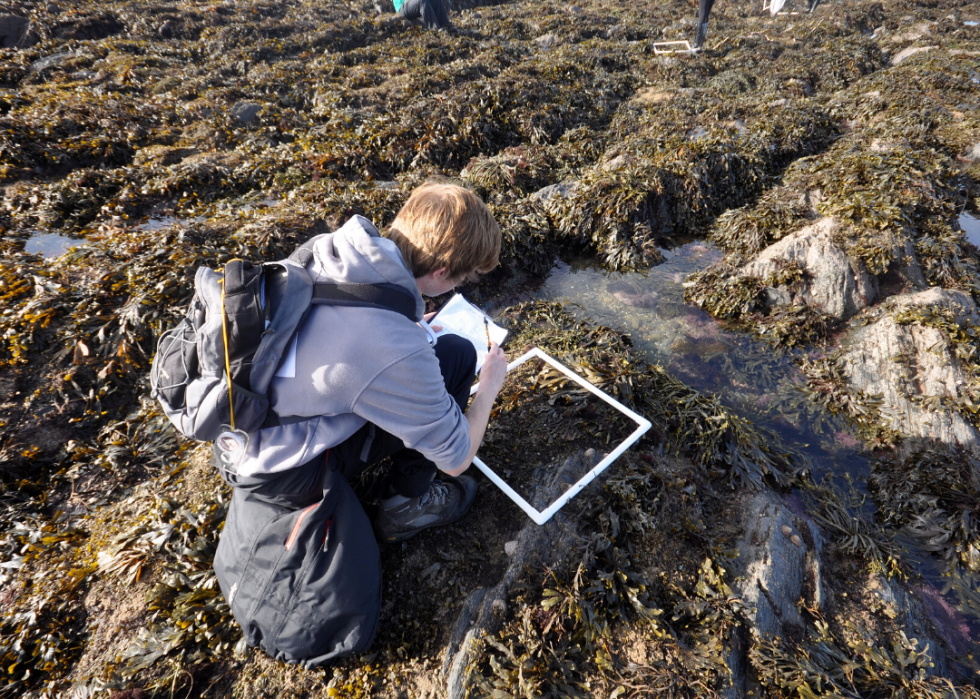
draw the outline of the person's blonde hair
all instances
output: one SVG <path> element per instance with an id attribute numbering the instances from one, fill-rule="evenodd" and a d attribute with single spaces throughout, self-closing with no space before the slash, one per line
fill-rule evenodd
<path id="1" fill-rule="evenodd" d="M 445 267 L 450 277 L 461 280 L 477 273 L 485 274 L 495 268 L 498 263 L 502 235 L 499 226 L 484 202 L 471 190 L 450 183 L 428 182 L 414 190 L 385 233 L 386 237 L 395 242 L 414 277 L 418 278 Z"/>

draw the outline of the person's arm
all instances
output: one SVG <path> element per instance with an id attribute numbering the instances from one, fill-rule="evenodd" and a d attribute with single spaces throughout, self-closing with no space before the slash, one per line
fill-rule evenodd
<path id="1" fill-rule="evenodd" d="M 480 381 L 478 389 L 464 415 L 469 425 L 470 450 L 464 461 L 454 469 L 442 471 L 451 476 L 458 476 L 469 468 L 482 442 L 490 416 L 492 407 L 506 377 L 507 369 L 507 357 L 501 348 L 494 342 L 480 373 Z"/>

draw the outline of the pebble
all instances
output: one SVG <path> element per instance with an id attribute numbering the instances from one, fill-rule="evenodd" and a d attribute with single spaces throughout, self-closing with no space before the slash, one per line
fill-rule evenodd
<path id="1" fill-rule="evenodd" d="M 790 538 L 791 542 L 796 546 L 800 546 L 804 545 L 802 540 L 799 536 L 794 534 Z"/>
<path id="2" fill-rule="evenodd" d="M 509 541 L 505 543 L 504 548 L 505 553 L 508 557 L 512 557 L 516 554 L 518 542 L 515 540 L 513 541 Z"/>
<path id="3" fill-rule="evenodd" d="M 782 532 L 784 536 L 789 537 L 793 534 L 793 529 L 789 526 L 785 524 L 781 526 L 781 532 Z"/>

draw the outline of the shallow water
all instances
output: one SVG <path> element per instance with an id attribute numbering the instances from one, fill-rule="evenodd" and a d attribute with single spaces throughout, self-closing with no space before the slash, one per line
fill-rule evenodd
<path id="1" fill-rule="evenodd" d="M 810 457 L 815 478 L 853 476 L 857 483 L 864 483 L 870 469 L 868 459 L 856 450 L 861 444 L 845 420 L 822 411 L 799 388 L 806 380 L 788 352 L 781 353 L 743 333 L 728 331 L 700 309 L 684 301 L 684 281 L 688 275 L 723 259 L 721 251 L 705 242 L 693 242 L 666 253 L 667 262 L 642 273 L 612 273 L 584 265 L 560 263 L 548 278 L 538 295 L 541 299 L 566 302 L 573 315 L 629 332 L 636 347 L 691 387 L 715 395 L 734 412 L 775 433 L 787 444 Z M 943 565 L 930 555 L 912 548 L 912 542 L 898 541 L 904 557 L 923 578 L 929 595 L 945 599 L 947 604 L 965 614 L 974 639 L 980 637 L 980 619 L 959 600 L 956 590 L 944 590 Z M 974 223 L 961 221 L 965 230 Z"/>
<path id="2" fill-rule="evenodd" d="M 977 248 L 980 248 L 980 219 L 968 213 L 964 213 L 959 216 L 959 223 L 968 241 Z"/>
<path id="3" fill-rule="evenodd" d="M 543 299 L 569 301 L 578 308 L 572 312 L 602 324 L 629 332 L 637 348 L 646 352 L 651 361 L 660 364 L 692 388 L 714 394 L 737 413 L 778 434 L 783 440 L 806 453 L 813 461 L 815 476 L 840 472 L 842 468 L 854 474 L 867 474 L 867 461 L 852 450 L 859 443 L 843 419 L 830 415 L 811 403 L 800 387 L 805 380 L 789 353 L 774 352 L 771 347 L 742 333 L 728 332 L 706 313 L 684 301 L 683 283 L 687 275 L 722 259 L 721 251 L 703 242 L 693 242 L 666 253 L 667 262 L 642 273 L 609 273 L 585 266 L 560 264 L 548 278 L 541 292 Z"/>
<path id="4" fill-rule="evenodd" d="M 58 257 L 68 251 L 73 247 L 78 246 L 86 241 L 82 239 L 77 239 L 53 233 L 46 234 L 36 234 L 29 238 L 25 243 L 25 252 L 32 254 L 39 254 L 46 258 Z"/>

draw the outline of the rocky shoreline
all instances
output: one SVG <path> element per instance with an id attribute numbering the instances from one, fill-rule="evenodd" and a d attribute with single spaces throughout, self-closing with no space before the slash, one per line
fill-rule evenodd
<path id="1" fill-rule="evenodd" d="M 425 33 L 371 1 L 0 2 L 0 471 L 0 696 L 361 697 L 976 696 L 980 588 L 979 251 L 957 224 L 962 212 L 980 213 L 980 16 L 968 3 L 847 0 L 823 4 L 812 14 L 770 16 L 747 6 L 717 5 L 703 53 L 657 55 L 652 42 L 693 36 L 694 12 L 685 2 L 453 2 L 456 33 Z M 506 234 L 501 268 L 466 295 L 492 308 L 511 332 L 513 351 L 537 343 L 652 420 L 651 433 L 544 528 L 529 523 L 485 481 L 473 513 L 450 532 L 430 532 L 386 552 L 382 627 L 371 653 L 325 670 L 301 671 L 244 648 L 209 568 L 229 497 L 198 445 L 178 441 L 149 398 L 145 374 L 159 334 L 180 315 L 194 268 L 238 257 L 273 259 L 356 212 L 387 224 L 413 187 L 433 175 L 460 179 L 485 197 Z M 870 472 L 815 480 L 804 455 L 727 407 L 647 362 L 621 331 L 574 320 L 559 304 L 532 301 L 558 255 L 586 256 L 609 269 L 643 269 L 664 260 L 664 250 L 691 238 L 711 240 L 726 258 L 687 279 L 687 299 L 730 327 L 754 335 L 798 362 L 815 408 L 846 417 L 871 463 Z M 616 438 L 623 427 L 540 367 L 509 387 L 484 449 L 516 478 L 542 478 L 537 496 L 548 500 Z M 56 258 L 26 252 L 35 236 L 55 232 L 83 241 Z M 945 591 L 919 576 L 917 556 L 945 573 Z M 370 502 L 373 473 L 357 489 Z"/>

